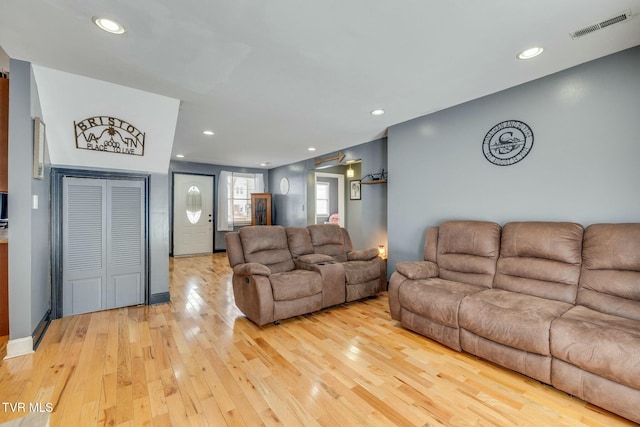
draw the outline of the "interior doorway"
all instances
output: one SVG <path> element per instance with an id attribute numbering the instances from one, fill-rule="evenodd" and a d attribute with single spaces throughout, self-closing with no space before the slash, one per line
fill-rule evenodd
<path id="1" fill-rule="evenodd" d="M 214 232 L 213 192 L 214 186 L 214 175 L 201 175 L 174 173 L 173 178 L 173 256 L 209 253 L 213 252 Z"/>
<path id="2" fill-rule="evenodd" d="M 342 174 L 315 172 L 315 210 L 314 215 L 316 224 L 321 223 L 336 223 L 343 227 L 345 223 L 345 198 L 344 177 Z"/>

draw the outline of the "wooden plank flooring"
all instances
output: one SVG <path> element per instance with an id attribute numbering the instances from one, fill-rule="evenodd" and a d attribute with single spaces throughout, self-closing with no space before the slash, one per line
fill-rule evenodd
<path id="1" fill-rule="evenodd" d="M 171 303 L 148 307 L 135 307 L 67 317 L 53 322 L 36 353 L 0 362 L 0 423 L 23 416 L 24 412 L 11 412 L 8 403 L 51 405 L 51 426 L 276 426 L 432 426 L 445 425 L 610 426 L 634 424 L 538 382 L 463 353 L 456 352 L 404 329 L 390 319 L 386 293 L 375 299 L 357 302 L 260 328 L 246 319 L 235 307 L 230 283 L 231 272 L 224 254 L 171 259 L 170 285 Z"/>

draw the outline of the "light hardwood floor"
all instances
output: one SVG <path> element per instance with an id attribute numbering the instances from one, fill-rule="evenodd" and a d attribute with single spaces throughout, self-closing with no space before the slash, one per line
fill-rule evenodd
<path id="1" fill-rule="evenodd" d="M 170 277 L 171 303 L 148 307 L 133 307 L 64 318 L 53 322 L 36 354 L 0 361 L 0 423 L 26 414 L 11 411 L 8 403 L 40 403 L 42 409 L 52 406 L 51 426 L 171 426 L 248 426 L 271 425 L 298 426 L 349 426 L 524 425 L 539 426 L 564 425 L 612 426 L 632 423 L 538 382 L 463 353 L 458 353 L 407 330 L 389 318 L 387 295 L 326 310 L 261 328 L 248 321 L 235 307 L 230 283 L 231 273 L 225 254 L 172 259 Z"/>

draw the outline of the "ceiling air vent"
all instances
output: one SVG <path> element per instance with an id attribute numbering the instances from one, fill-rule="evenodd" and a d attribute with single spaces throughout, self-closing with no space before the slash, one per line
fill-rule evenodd
<path id="1" fill-rule="evenodd" d="M 627 11 L 611 18 L 605 20 L 599 23 L 588 26 L 575 31 L 568 34 L 574 39 L 575 39 L 618 23 L 626 21 L 632 17 L 631 11 Z"/>

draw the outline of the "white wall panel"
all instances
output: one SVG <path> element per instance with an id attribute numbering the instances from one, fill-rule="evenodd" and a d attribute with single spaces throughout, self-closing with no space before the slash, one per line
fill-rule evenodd
<path id="1" fill-rule="evenodd" d="M 179 106 L 179 100 L 102 81 L 34 65 L 33 68 L 39 92 L 51 163 L 57 165 L 129 170 L 150 172 L 167 173 L 174 137 Z M 110 116 L 129 122 L 145 134 L 144 156 L 110 153 L 76 148 L 74 123 L 95 116 Z"/>

